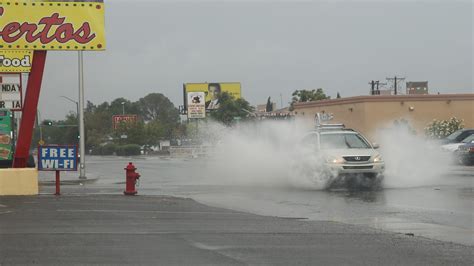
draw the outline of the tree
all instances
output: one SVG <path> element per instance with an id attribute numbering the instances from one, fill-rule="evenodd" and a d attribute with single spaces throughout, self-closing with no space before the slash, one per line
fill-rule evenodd
<path id="1" fill-rule="evenodd" d="M 162 139 L 170 139 L 174 137 L 183 137 L 186 133 L 185 127 L 179 124 L 179 115 L 178 111 L 170 100 L 162 94 L 158 93 L 152 93 L 134 102 L 121 97 L 117 98 L 110 102 L 106 102 L 96 105 L 89 101 L 87 102 L 85 110 L 85 131 L 86 150 L 95 150 L 100 154 L 105 145 L 126 145 L 130 144 L 137 145 L 155 145 Z M 77 143 L 78 129 L 75 125 L 77 125 L 77 118 L 74 112 L 65 117 L 65 119 L 56 121 L 49 120 L 44 123 L 52 125 L 42 125 L 44 139 L 48 143 L 64 144 L 73 143 Z M 112 119 L 113 115 L 121 115 L 122 113 L 139 116 L 136 123 L 122 123 L 114 130 L 112 123 Z M 35 143 L 39 141 L 39 127 L 34 134 L 36 138 Z M 125 134 L 127 138 L 122 138 Z"/>
<path id="2" fill-rule="evenodd" d="M 266 107 L 266 112 L 272 112 L 273 110 L 273 105 L 271 101 L 271 97 L 268 97 Z"/>
<path id="3" fill-rule="evenodd" d="M 337 94 L 336 98 L 339 98 L 337 99 L 341 98 L 340 93 L 338 91 Z"/>
<path id="4" fill-rule="evenodd" d="M 146 144 L 154 146 L 158 144 L 160 140 L 164 138 L 167 132 L 166 131 L 165 125 L 164 125 L 159 121 L 157 119 L 146 124 L 145 126 Z"/>
<path id="5" fill-rule="evenodd" d="M 168 125 L 172 125 L 176 124 L 179 120 L 179 113 L 177 108 L 173 104 L 167 97 L 160 93 L 150 93 L 144 97 L 139 99 L 138 104 L 139 104 L 140 112 L 139 112 L 142 117 L 146 122 L 156 120 L 158 120 L 162 123 Z"/>
<path id="6" fill-rule="evenodd" d="M 425 127 L 425 135 L 430 138 L 439 139 L 449 136 L 449 135 L 458 130 L 464 128 L 463 120 L 461 119 L 457 119 L 456 117 L 452 117 L 452 118 L 445 120 L 439 120 L 435 119 L 431 122 Z"/>
<path id="7" fill-rule="evenodd" d="M 247 120 L 249 113 L 254 112 L 254 107 L 251 106 L 246 100 L 242 98 L 236 99 L 227 92 L 221 92 L 218 97 L 219 104 L 219 108 L 211 112 L 210 115 L 212 118 L 226 125 L 232 125 L 237 117 L 243 120 Z"/>
<path id="8" fill-rule="evenodd" d="M 292 101 L 290 106 L 290 110 L 294 110 L 294 104 L 298 102 L 306 102 L 330 99 L 330 96 L 326 96 L 322 88 L 317 88 L 319 89 L 307 90 L 295 90 L 292 95 Z"/>

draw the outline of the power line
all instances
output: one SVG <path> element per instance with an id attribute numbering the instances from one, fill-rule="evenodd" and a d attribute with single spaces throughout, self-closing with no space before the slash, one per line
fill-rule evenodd
<path id="1" fill-rule="evenodd" d="M 393 85 L 394 95 L 397 95 L 398 89 L 399 81 L 404 81 L 405 79 L 405 77 L 401 78 L 402 77 L 397 77 L 396 75 L 392 78 L 386 78 L 387 81 L 389 81 L 393 82 Z"/>

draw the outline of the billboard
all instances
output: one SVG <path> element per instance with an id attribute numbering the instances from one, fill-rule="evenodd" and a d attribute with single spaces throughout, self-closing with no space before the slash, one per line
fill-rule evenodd
<path id="1" fill-rule="evenodd" d="M 205 93 L 203 92 L 188 92 L 187 95 L 187 104 L 188 102 L 187 110 L 187 114 L 188 118 L 194 119 L 195 118 L 205 118 L 206 109 L 205 106 Z"/>
<path id="2" fill-rule="evenodd" d="M 0 111 L 0 160 L 12 160 L 13 150 L 13 129 L 11 113 L 8 111 L 3 110 L 5 111 Z"/>
<path id="3" fill-rule="evenodd" d="M 11 2 L 7 1 L 0 3 L 0 49 L 7 50 L 105 50 L 104 2 L 71 2 L 33 1 L 20 0 Z"/>
<path id="4" fill-rule="evenodd" d="M 17 111 L 22 110 L 22 106 L 21 73 L 12 74 L 6 74 L 0 73 L 0 109 L 7 110 Z"/>
<path id="5" fill-rule="evenodd" d="M 33 50 L 0 50 L 0 73 L 23 73 L 30 72 L 33 58 Z"/>
<path id="6" fill-rule="evenodd" d="M 205 105 L 207 110 L 218 109 L 219 105 L 217 97 L 222 92 L 226 92 L 233 96 L 233 97 L 237 99 L 241 98 L 241 84 L 237 82 L 229 83 L 223 83 L 216 82 L 214 83 L 185 83 L 183 86 L 185 103 L 184 104 L 187 109 L 188 103 L 187 94 L 190 92 L 202 92 L 206 95 L 205 100 Z"/>
<path id="7" fill-rule="evenodd" d="M 112 117 L 113 127 L 114 129 L 118 129 L 121 123 L 125 123 L 126 124 L 131 123 L 135 123 L 137 120 L 137 115 L 115 115 Z"/>

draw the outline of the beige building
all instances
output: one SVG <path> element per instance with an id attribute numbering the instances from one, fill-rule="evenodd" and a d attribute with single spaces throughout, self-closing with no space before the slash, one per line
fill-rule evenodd
<path id="1" fill-rule="evenodd" d="M 466 128 L 474 128 L 474 93 L 472 94 L 451 94 L 429 95 L 386 95 L 360 96 L 319 101 L 300 103 L 294 104 L 294 112 L 296 117 L 312 119 L 314 122 L 314 117 L 317 112 L 334 114 L 333 123 L 343 123 L 347 127 L 354 128 L 370 138 L 373 138 L 378 130 L 392 126 L 398 120 L 405 119 L 416 130 L 417 134 L 424 134 L 424 129 L 426 125 L 434 119 L 447 119 L 454 117 L 464 120 L 464 124 Z"/>

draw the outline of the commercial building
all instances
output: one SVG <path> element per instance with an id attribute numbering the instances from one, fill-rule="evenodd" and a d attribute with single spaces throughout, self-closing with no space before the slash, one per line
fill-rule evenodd
<path id="1" fill-rule="evenodd" d="M 418 135 L 424 134 L 424 129 L 428 123 L 436 119 L 440 120 L 454 117 L 464 120 L 464 124 L 466 128 L 474 128 L 474 93 L 468 94 L 449 94 L 429 95 L 423 94 L 419 95 L 415 94 L 411 95 L 382 95 L 362 96 L 298 103 L 294 104 L 294 114 L 299 118 L 305 118 L 313 120 L 316 113 L 329 113 L 334 116 L 333 123 L 342 123 L 361 132 L 370 138 L 374 138 L 378 130 L 390 127 L 398 121 L 406 120 Z"/>
<path id="2" fill-rule="evenodd" d="M 406 94 L 429 94 L 428 85 L 428 81 L 420 81 L 418 82 L 407 82 L 406 85 Z"/>

